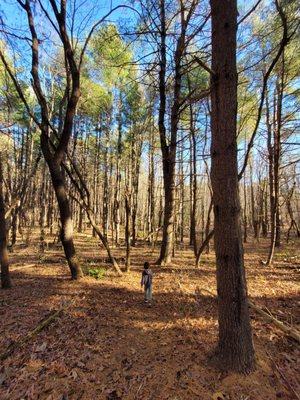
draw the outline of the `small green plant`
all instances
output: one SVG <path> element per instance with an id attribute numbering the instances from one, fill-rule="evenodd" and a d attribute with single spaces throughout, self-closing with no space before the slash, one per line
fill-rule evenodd
<path id="1" fill-rule="evenodd" d="M 106 272 L 104 268 L 89 268 L 87 272 L 88 272 L 88 275 L 95 278 L 96 279 L 103 279 L 105 275 Z"/>

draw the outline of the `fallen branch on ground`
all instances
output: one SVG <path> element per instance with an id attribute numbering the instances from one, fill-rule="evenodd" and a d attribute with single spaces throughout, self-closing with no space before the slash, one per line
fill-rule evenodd
<path id="1" fill-rule="evenodd" d="M 258 313 L 265 318 L 265 320 L 271 322 L 277 327 L 283 331 L 288 335 L 293 338 L 298 342 L 300 343 L 300 333 L 296 330 L 295 329 L 284 324 L 280 321 L 266 312 L 262 310 L 262 309 L 251 302 L 249 300 L 249 304 L 251 308 L 252 308 Z"/>
<path id="2" fill-rule="evenodd" d="M 13 272 L 11 271 L 16 271 L 27 268 L 37 267 L 39 265 L 35 264 L 27 264 L 29 265 L 18 266 L 20 267 L 16 266 L 15 268 L 11 268 L 10 271 Z"/>
<path id="3" fill-rule="evenodd" d="M 70 301 L 62 306 L 61 308 L 53 312 L 44 319 L 31 331 L 25 335 L 25 336 L 10 344 L 4 352 L 0 356 L 0 360 L 2 361 L 9 357 L 12 353 L 26 343 L 32 338 L 35 336 L 48 326 L 57 318 L 61 315 L 61 313 L 67 309 L 73 302 L 74 301 Z"/>
<path id="4" fill-rule="evenodd" d="M 295 329 L 291 327 L 286 325 L 268 313 L 263 310 L 252 302 L 248 301 L 250 307 L 253 309 L 262 316 L 264 317 L 264 318 L 267 322 L 271 322 L 278 328 L 294 339 L 299 343 L 300 343 L 300 332 L 299 332 Z M 202 289 L 197 287 L 196 291 L 196 295 L 198 293 L 205 292 L 211 295 L 211 296 L 216 297 L 216 295 L 208 290 L 206 289 Z"/>
<path id="5" fill-rule="evenodd" d="M 271 360 L 276 370 L 279 374 L 283 381 L 285 385 L 295 397 L 295 399 L 296 399 L 300 400 L 300 397 L 291 384 L 284 374 L 275 362 L 271 355 L 267 352 L 266 352 L 268 356 Z"/>

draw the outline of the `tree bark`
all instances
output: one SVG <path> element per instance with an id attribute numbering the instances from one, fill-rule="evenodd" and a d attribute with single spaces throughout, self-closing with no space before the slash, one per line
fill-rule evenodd
<path id="1" fill-rule="evenodd" d="M 224 3 L 217 0 L 210 0 L 212 21 L 212 77 L 211 81 L 212 111 L 211 117 L 212 133 L 211 155 L 212 157 L 211 178 L 213 194 L 215 243 L 217 274 L 219 340 L 216 352 L 216 358 L 221 369 L 231 370 L 239 372 L 248 372 L 254 369 L 255 364 L 246 285 L 240 215 L 240 204 L 238 186 L 236 127 L 237 107 L 237 80 L 236 57 L 237 5 L 236 0 L 229 0 Z"/>
<path id="2" fill-rule="evenodd" d="M 178 124 L 180 116 L 180 94 L 183 74 L 181 68 L 182 59 L 185 49 L 185 38 L 188 21 L 191 15 L 191 10 L 186 14 L 183 6 L 180 10 L 181 16 L 181 31 L 176 43 L 176 49 L 174 55 L 174 79 L 170 120 L 170 140 L 168 145 L 167 142 L 165 124 L 166 100 L 166 66 L 167 62 L 166 53 L 166 38 L 167 34 L 165 8 L 165 0 L 160 0 L 160 37 L 161 41 L 160 46 L 160 54 L 161 58 L 159 76 L 160 105 L 159 114 L 159 130 L 162 154 L 165 201 L 163 231 L 163 235 L 160 253 L 157 263 L 161 265 L 166 265 L 171 263 L 174 240 L 175 198 L 175 170 L 177 142 Z"/>
<path id="3" fill-rule="evenodd" d="M 3 176 L 2 159 L 2 155 L 0 152 L 0 253 L 1 275 L 1 285 L 4 290 L 12 287 L 9 270 L 9 261 L 7 245 L 7 233 L 5 215 L 4 197 L 3 188 Z"/>
<path id="4" fill-rule="evenodd" d="M 72 279 L 75 280 L 81 278 L 83 274 L 76 255 L 74 243 L 73 238 L 73 225 L 72 218 L 69 201 L 67 194 L 63 176 L 60 165 L 48 159 L 47 161 L 52 181 L 53 186 L 56 196 L 59 208 L 60 216 L 61 227 L 60 232 L 60 239 L 62 243 L 64 250 L 65 255 L 70 269 Z"/>

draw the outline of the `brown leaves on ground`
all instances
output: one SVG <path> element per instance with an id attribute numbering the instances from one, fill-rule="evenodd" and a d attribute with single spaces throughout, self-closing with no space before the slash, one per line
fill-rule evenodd
<path id="1" fill-rule="evenodd" d="M 154 302 L 152 307 L 145 307 L 140 286 L 140 271 L 145 260 L 154 262 L 157 254 L 153 254 L 150 248 L 138 247 L 133 250 L 133 270 L 119 279 L 109 271 L 101 281 L 87 277 L 79 282 L 69 281 L 67 266 L 60 262 L 61 254 L 59 249 L 46 252 L 42 258 L 32 256 L 34 249 L 14 250 L 12 276 L 15 287 L 10 291 L 0 291 L 0 316 L 1 320 L 0 343 L 1 352 L 24 336 L 49 314 L 70 300 L 74 302 L 54 322 L 7 358 L 0 367 L 0 398 L 4 400 L 80 400 L 115 400 L 120 399 L 173 400 L 208 399 L 253 400 L 294 399 L 298 389 L 296 376 L 299 371 L 299 350 L 296 343 L 252 312 L 252 319 L 258 364 L 257 371 L 247 376 L 220 373 L 207 362 L 217 340 L 217 316 L 216 301 L 212 296 L 196 293 L 197 286 L 215 292 L 215 269 L 213 255 L 205 256 L 200 269 L 195 269 L 191 250 L 179 248 L 172 267 L 164 268 L 154 267 Z M 297 263 L 300 256 L 290 247 L 277 256 L 273 268 L 265 268 L 260 265 L 260 260 L 267 251 L 265 243 L 257 249 L 257 245 L 246 248 L 246 262 L 250 296 L 257 305 L 273 312 L 279 320 L 296 327 L 299 320 L 297 290 Z M 79 239 L 81 256 L 94 266 L 107 267 L 104 250 L 99 251 L 96 242 L 81 235 Z M 17 268 L 30 263 L 35 265 L 28 268 Z M 122 248 L 117 254 L 122 257 Z"/>

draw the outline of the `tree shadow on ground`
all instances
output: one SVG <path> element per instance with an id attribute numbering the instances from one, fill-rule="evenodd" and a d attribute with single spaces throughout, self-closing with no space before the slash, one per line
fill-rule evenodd
<path id="1" fill-rule="evenodd" d="M 2 349 L 12 340 L 16 340 L 34 328 L 48 312 L 61 306 L 63 299 L 73 299 L 74 303 L 51 325 L 13 354 L 5 363 L 5 369 L 10 371 L 0 391 L 0 398 L 14 400 L 25 397 L 28 390 L 39 391 L 39 399 L 45 399 L 51 394 L 60 400 L 65 393 L 71 399 L 162 399 L 209 399 L 220 383 L 222 378 L 207 362 L 207 357 L 212 351 L 217 340 L 217 299 L 210 296 L 182 292 L 167 286 L 154 291 L 154 301 L 152 307 L 147 307 L 143 302 L 143 294 L 132 282 L 132 289 L 125 285 L 123 278 L 118 281 L 114 278 L 97 281 L 85 278 L 82 282 L 72 282 L 65 276 L 66 268 L 54 266 L 49 272 L 47 267 L 13 272 L 15 286 L 12 291 L 0 292 L 0 317 L 3 322 L 0 332 Z M 273 330 L 251 311 L 256 340 L 261 348 L 267 349 L 272 353 L 280 351 L 291 352 L 291 342 L 278 332 L 269 340 Z M 293 307 L 299 299 L 294 296 L 286 296 L 282 305 L 281 297 L 272 297 L 268 301 L 286 309 L 286 305 Z M 214 271 L 189 269 L 185 271 L 199 279 Z M 260 396 L 261 384 L 267 387 L 269 376 L 266 372 L 259 387 L 253 389 Z M 172 269 L 160 268 L 159 274 L 172 277 Z M 265 298 L 251 298 L 257 305 L 265 306 Z"/>

